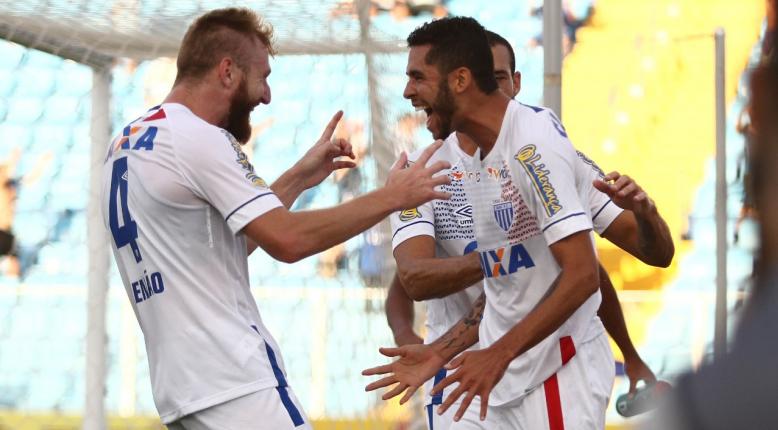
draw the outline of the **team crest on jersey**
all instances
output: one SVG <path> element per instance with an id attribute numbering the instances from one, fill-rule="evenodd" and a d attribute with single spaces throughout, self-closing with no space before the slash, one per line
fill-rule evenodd
<path id="1" fill-rule="evenodd" d="M 223 129 L 221 130 L 228 139 L 237 156 L 236 161 L 246 173 L 245 176 L 253 185 L 260 187 L 267 188 L 267 183 L 255 173 L 253 166 L 246 155 L 242 150 L 241 146 L 231 133 Z"/>
<path id="2" fill-rule="evenodd" d="M 514 216 L 514 212 L 513 205 L 510 201 L 493 204 L 493 211 L 496 221 L 500 228 L 506 232 L 508 232 L 513 222 Z"/>
<path id="3" fill-rule="evenodd" d="M 530 144 L 523 147 L 516 153 L 515 158 L 528 174 L 532 180 L 532 184 L 539 196 L 546 212 L 549 217 L 553 216 L 560 212 L 562 207 L 556 192 L 550 181 L 549 172 L 546 168 L 545 164 L 540 163 L 541 155 L 537 153 L 535 145 Z"/>
<path id="4" fill-rule="evenodd" d="M 421 215 L 416 207 L 412 209 L 408 209 L 401 211 L 399 217 L 401 221 L 406 222 L 410 221 L 417 218 L 421 218 Z"/>

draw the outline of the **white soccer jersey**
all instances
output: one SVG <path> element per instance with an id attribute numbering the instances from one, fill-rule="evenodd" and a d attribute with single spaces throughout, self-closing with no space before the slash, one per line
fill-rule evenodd
<path id="1" fill-rule="evenodd" d="M 488 347 L 530 313 L 552 290 L 561 271 L 548 246 L 574 233 L 592 229 L 592 216 L 588 201 L 592 186 L 587 169 L 592 169 L 578 157 L 563 128 L 550 111 L 530 107 L 511 101 L 508 106 L 499 135 L 492 150 L 481 160 L 479 150 L 466 170 L 481 170 L 480 181 L 466 181 L 466 190 L 473 204 L 476 236 L 485 278 L 484 282 L 487 301 L 479 333 L 480 347 Z M 580 344 L 593 321 L 600 303 L 599 289 L 557 331 L 511 362 L 503 378 L 495 387 L 490 397 L 490 403 L 496 405 L 506 404 L 526 394 L 552 375 L 575 354 L 575 345 Z"/>
<path id="2" fill-rule="evenodd" d="M 425 235 L 435 238 L 436 257 L 460 256 L 476 250 L 475 235 L 473 229 L 472 207 L 465 194 L 463 183 L 465 176 L 473 172 L 466 172 L 462 166 L 462 160 L 469 157 L 459 146 L 456 135 L 452 134 L 427 162 L 432 163 L 441 160 L 449 162 L 452 167 L 447 172 L 452 183 L 440 187 L 444 191 L 452 194 L 450 200 L 435 200 L 414 208 L 395 213 L 390 216 L 393 233 L 393 248 L 410 238 Z M 429 343 L 437 339 L 456 323 L 472 308 L 472 303 L 484 292 L 481 282 L 443 298 L 427 300 L 426 342 Z M 425 392 L 429 393 L 433 385 L 445 376 L 445 370 L 441 370 L 436 377 L 427 382 Z M 443 393 L 429 398 L 427 403 L 439 405 L 450 388 Z M 417 160 L 422 151 L 420 150 L 408 156 L 411 161 Z"/>
<path id="3" fill-rule="evenodd" d="M 164 104 L 129 124 L 112 143 L 104 164 L 101 200 L 105 225 L 111 233 L 114 255 L 127 293 L 144 335 L 155 402 L 163 423 L 169 423 L 183 416 L 265 388 L 285 386 L 283 366 L 276 343 L 263 324 L 249 288 L 246 241 L 241 231 L 250 221 L 283 204 L 256 174 L 237 142 L 229 133 L 204 121 L 181 104 Z"/>
<path id="4" fill-rule="evenodd" d="M 438 161 L 447 161 L 452 167 L 447 173 L 452 183 L 442 186 L 442 190 L 451 194 L 451 200 L 434 200 L 416 208 L 394 213 L 390 218 L 393 232 L 393 248 L 413 237 L 427 235 L 436 239 L 436 257 L 458 256 L 476 249 L 475 234 L 473 228 L 472 207 L 465 193 L 464 180 L 477 181 L 481 180 L 479 171 L 466 171 L 464 166 L 472 157 L 466 154 L 460 147 L 456 133 L 452 133 L 445 141 L 443 146 L 430 158 L 428 165 Z M 426 343 L 430 343 L 437 339 L 462 318 L 471 309 L 474 302 L 483 291 L 483 284 L 480 282 L 464 290 L 439 299 L 432 299 L 425 301 L 427 308 L 426 326 L 427 330 Z M 623 210 L 611 202 L 607 195 L 598 191 L 592 187 L 593 192 L 589 194 L 588 202 L 590 210 L 593 215 L 594 230 L 600 235 Z M 575 170 L 580 176 L 577 181 L 590 183 L 593 179 L 604 176 L 596 164 L 579 152 L 579 163 L 582 168 Z M 602 332 L 602 324 L 597 320 L 592 322 L 587 338 L 592 338 Z M 428 394 L 434 383 L 444 378 L 446 373 L 442 372 L 426 384 Z M 430 403 L 438 404 L 444 397 L 445 392 L 431 398 Z M 421 153 L 421 149 L 409 156 L 410 161 L 415 161 Z"/>

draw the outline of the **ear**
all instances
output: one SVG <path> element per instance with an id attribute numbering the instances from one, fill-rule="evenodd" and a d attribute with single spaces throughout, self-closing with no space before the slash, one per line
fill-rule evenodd
<path id="1" fill-rule="evenodd" d="M 234 83 L 237 82 L 238 76 L 236 75 L 237 69 L 235 64 L 233 60 L 229 57 L 223 57 L 217 66 L 217 72 L 219 81 L 223 86 L 228 88 L 233 86 Z"/>
<path id="2" fill-rule="evenodd" d="M 471 72 L 469 68 L 463 67 L 459 67 L 451 72 L 450 75 L 449 82 L 453 92 L 458 94 L 466 91 L 473 83 L 473 77 Z"/>
<path id="3" fill-rule="evenodd" d="M 516 97 L 519 93 L 521 89 L 521 74 L 519 71 L 515 71 L 512 77 L 513 81 L 514 92 L 513 97 Z"/>

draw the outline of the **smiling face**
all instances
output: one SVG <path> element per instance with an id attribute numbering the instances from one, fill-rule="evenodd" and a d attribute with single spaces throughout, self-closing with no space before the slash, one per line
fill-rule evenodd
<path id="1" fill-rule="evenodd" d="M 403 96 L 411 101 L 412 105 L 418 110 L 424 110 L 427 115 L 426 127 L 432 134 L 435 139 L 445 139 L 452 132 L 451 121 L 456 105 L 445 76 L 441 76 L 437 68 L 433 65 L 426 64 L 425 58 L 429 50 L 429 46 L 417 46 L 410 49 L 406 73 L 408 80 Z M 510 55 L 507 48 L 497 43 L 491 48 L 494 60 L 494 73 L 500 90 L 511 98 L 516 96 L 520 89 L 520 73 L 510 71 Z"/>
<path id="2" fill-rule="evenodd" d="M 491 47 L 494 61 L 494 71 L 499 90 L 511 98 L 515 97 L 520 92 L 520 74 L 511 70 L 510 55 L 508 48 L 500 44 L 496 44 Z"/>
<path id="3" fill-rule="evenodd" d="M 252 49 L 252 54 L 246 70 L 239 68 L 240 82 L 230 97 L 229 112 L 223 128 L 228 131 L 242 144 L 247 143 L 251 135 L 250 113 L 258 104 L 269 104 L 271 99 L 271 92 L 267 79 L 270 74 L 269 55 L 267 48 L 258 39 L 254 41 L 255 49 Z"/>
<path id="4" fill-rule="evenodd" d="M 441 75 L 436 65 L 426 64 L 426 56 L 430 49 L 430 45 L 412 46 L 409 53 L 406 71 L 408 79 L 403 96 L 411 101 L 412 105 L 418 110 L 424 110 L 427 115 L 427 128 L 433 133 L 433 137 L 437 139 L 444 139 L 451 133 L 451 121 L 456 105 L 452 94 L 448 86 L 446 76 Z"/>

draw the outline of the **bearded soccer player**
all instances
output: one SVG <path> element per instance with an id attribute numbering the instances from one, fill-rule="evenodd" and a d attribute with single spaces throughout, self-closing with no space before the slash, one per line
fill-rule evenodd
<path id="1" fill-rule="evenodd" d="M 586 374 L 594 366 L 604 369 L 614 363 L 603 331 L 593 336 L 588 332 L 600 302 L 596 260 L 589 233 L 594 215 L 588 205 L 588 197 L 594 190 L 590 178 L 591 164 L 583 163 L 567 138 L 566 131 L 549 111 L 521 105 L 498 91 L 486 35 L 480 25 L 470 18 L 450 18 L 426 24 L 409 35 L 408 85 L 416 85 L 416 105 L 426 108 L 430 123 L 439 123 L 441 137 L 454 130 L 470 136 L 478 148 L 474 158 L 463 157 L 461 177 L 468 200 L 472 203 L 478 255 L 452 258 L 452 267 L 460 267 L 458 280 L 465 280 L 465 265 L 454 260 L 477 258 L 485 279 L 485 299 L 477 300 L 471 313 L 430 346 L 411 346 L 382 351 L 402 358 L 390 365 L 369 369 L 365 374 L 392 373 L 388 377 L 367 386 L 372 389 L 400 382 L 385 398 L 407 391 L 404 399 L 448 361 L 480 338 L 480 350 L 463 353 L 447 366 L 448 370 L 457 369 L 434 387 L 433 395 L 455 382 L 460 384 L 449 394 L 440 409 L 445 410 L 462 395 L 466 394 L 454 418 L 457 422 L 452 428 L 557 428 L 558 424 L 575 423 L 576 428 L 598 428 L 605 405 L 591 396 L 591 379 Z M 467 408 L 475 396 L 480 396 L 481 411 Z"/>
<path id="2" fill-rule="evenodd" d="M 396 210 L 448 196 L 434 188 L 448 182 L 448 178 L 431 176 L 448 165 L 441 162 L 425 168 L 427 159 L 440 144 L 431 145 L 419 164 L 404 169 L 405 159 L 391 171 L 385 187 L 333 208 L 293 213 L 287 210 L 303 190 L 319 183 L 334 170 L 354 166 L 338 157 L 353 156 L 349 143 L 330 139 L 342 113 L 336 114 L 312 149 L 269 188 L 257 174 L 240 147 L 250 136 L 249 114 L 256 105 L 270 103 L 269 54 L 273 54 L 272 29 L 249 9 L 230 8 L 212 11 L 198 18 L 185 34 L 177 60 L 178 73 L 173 88 L 163 103 L 128 125 L 110 146 L 104 164 L 101 196 L 106 227 L 110 230 L 114 254 L 124 285 L 145 338 L 155 403 L 163 423 L 172 429 L 278 429 L 311 428 L 287 381 L 279 347 L 264 325 L 248 285 L 247 255 L 258 246 L 277 260 L 292 262 L 321 251 L 362 232 Z"/>
<path id="3" fill-rule="evenodd" d="M 427 343 L 431 343 L 453 326 L 468 312 L 483 291 L 481 266 L 478 258 L 450 259 L 476 249 L 471 206 L 464 192 L 463 159 L 472 157 L 477 147 L 466 135 L 455 133 L 447 138 L 443 146 L 431 159 L 448 161 L 452 166 L 448 173 L 452 184 L 443 187 L 454 197 L 447 201 L 432 201 L 417 208 L 392 214 L 394 254 L 397 260 L 399 276 L 391 284 L 386 303 L 387 318 L 398 346 L 424 342 L 413 330 L 412 299 L 425 301 L 427 308 Z M 610 193 L 618 203 L 629 210 L 624 212 L 605 194 L 593 189 L 588 200 L 594 230 L 648 264 L 666 266 L 672 257 L 673 245 L 669 230 L 649 199 L 644 199 L 638 186 L 632 187 L 633 181 L 621 181 Z M 655 382 L 655 376 L 640 357 L 629 337 L 616 293 L 605 270 L 599 265 L 602 300 L 599 312 L 602 322 L 596 317 L 592 320 L 584 343 L 589 339 L 595 339 L 604 325 L 622 351 L 632 393 L 638 381 Z M 494 63 L 494 73 L 500 90 L 514 98 L 519 92 L 521 74 L 515 70 L 515 55 L 509 42 L 498 34 L 487 31 Z M 592 368 L 591 393 L 602 405 L 608 405 L 614 374 L 612 363 Z M 428 395 L 426 405 L 427 423 L 429 430 L 447 430 L 452 423 L 456 407 L 449 408 L 443 416 L 433 412 L 450 389 L 433 396 Z M 605 175 L 592 161 L 579 152 L 579 162 L 585 164 L 588 177 L 581 180 L 603 182 Z M 410 77 L 404 96 L 416 104 L 417 85 L 423 85 L 421 76 Z M 442 369 L 424 385 L 427 393 L 448 374 Z M 428 121 L 427 126 L 435 136 L 439 136 L 439 125 L 434 121 Z M 436 83 L 438 76 L 430 76 L 423 79 Z M 622 190 L 626 190 L 625 197 L 617 196 Z M 595 364 L 601 363 L 593 357 L 591 361 Z M 604 415 L 599 426 L 604 426 Z"/>

